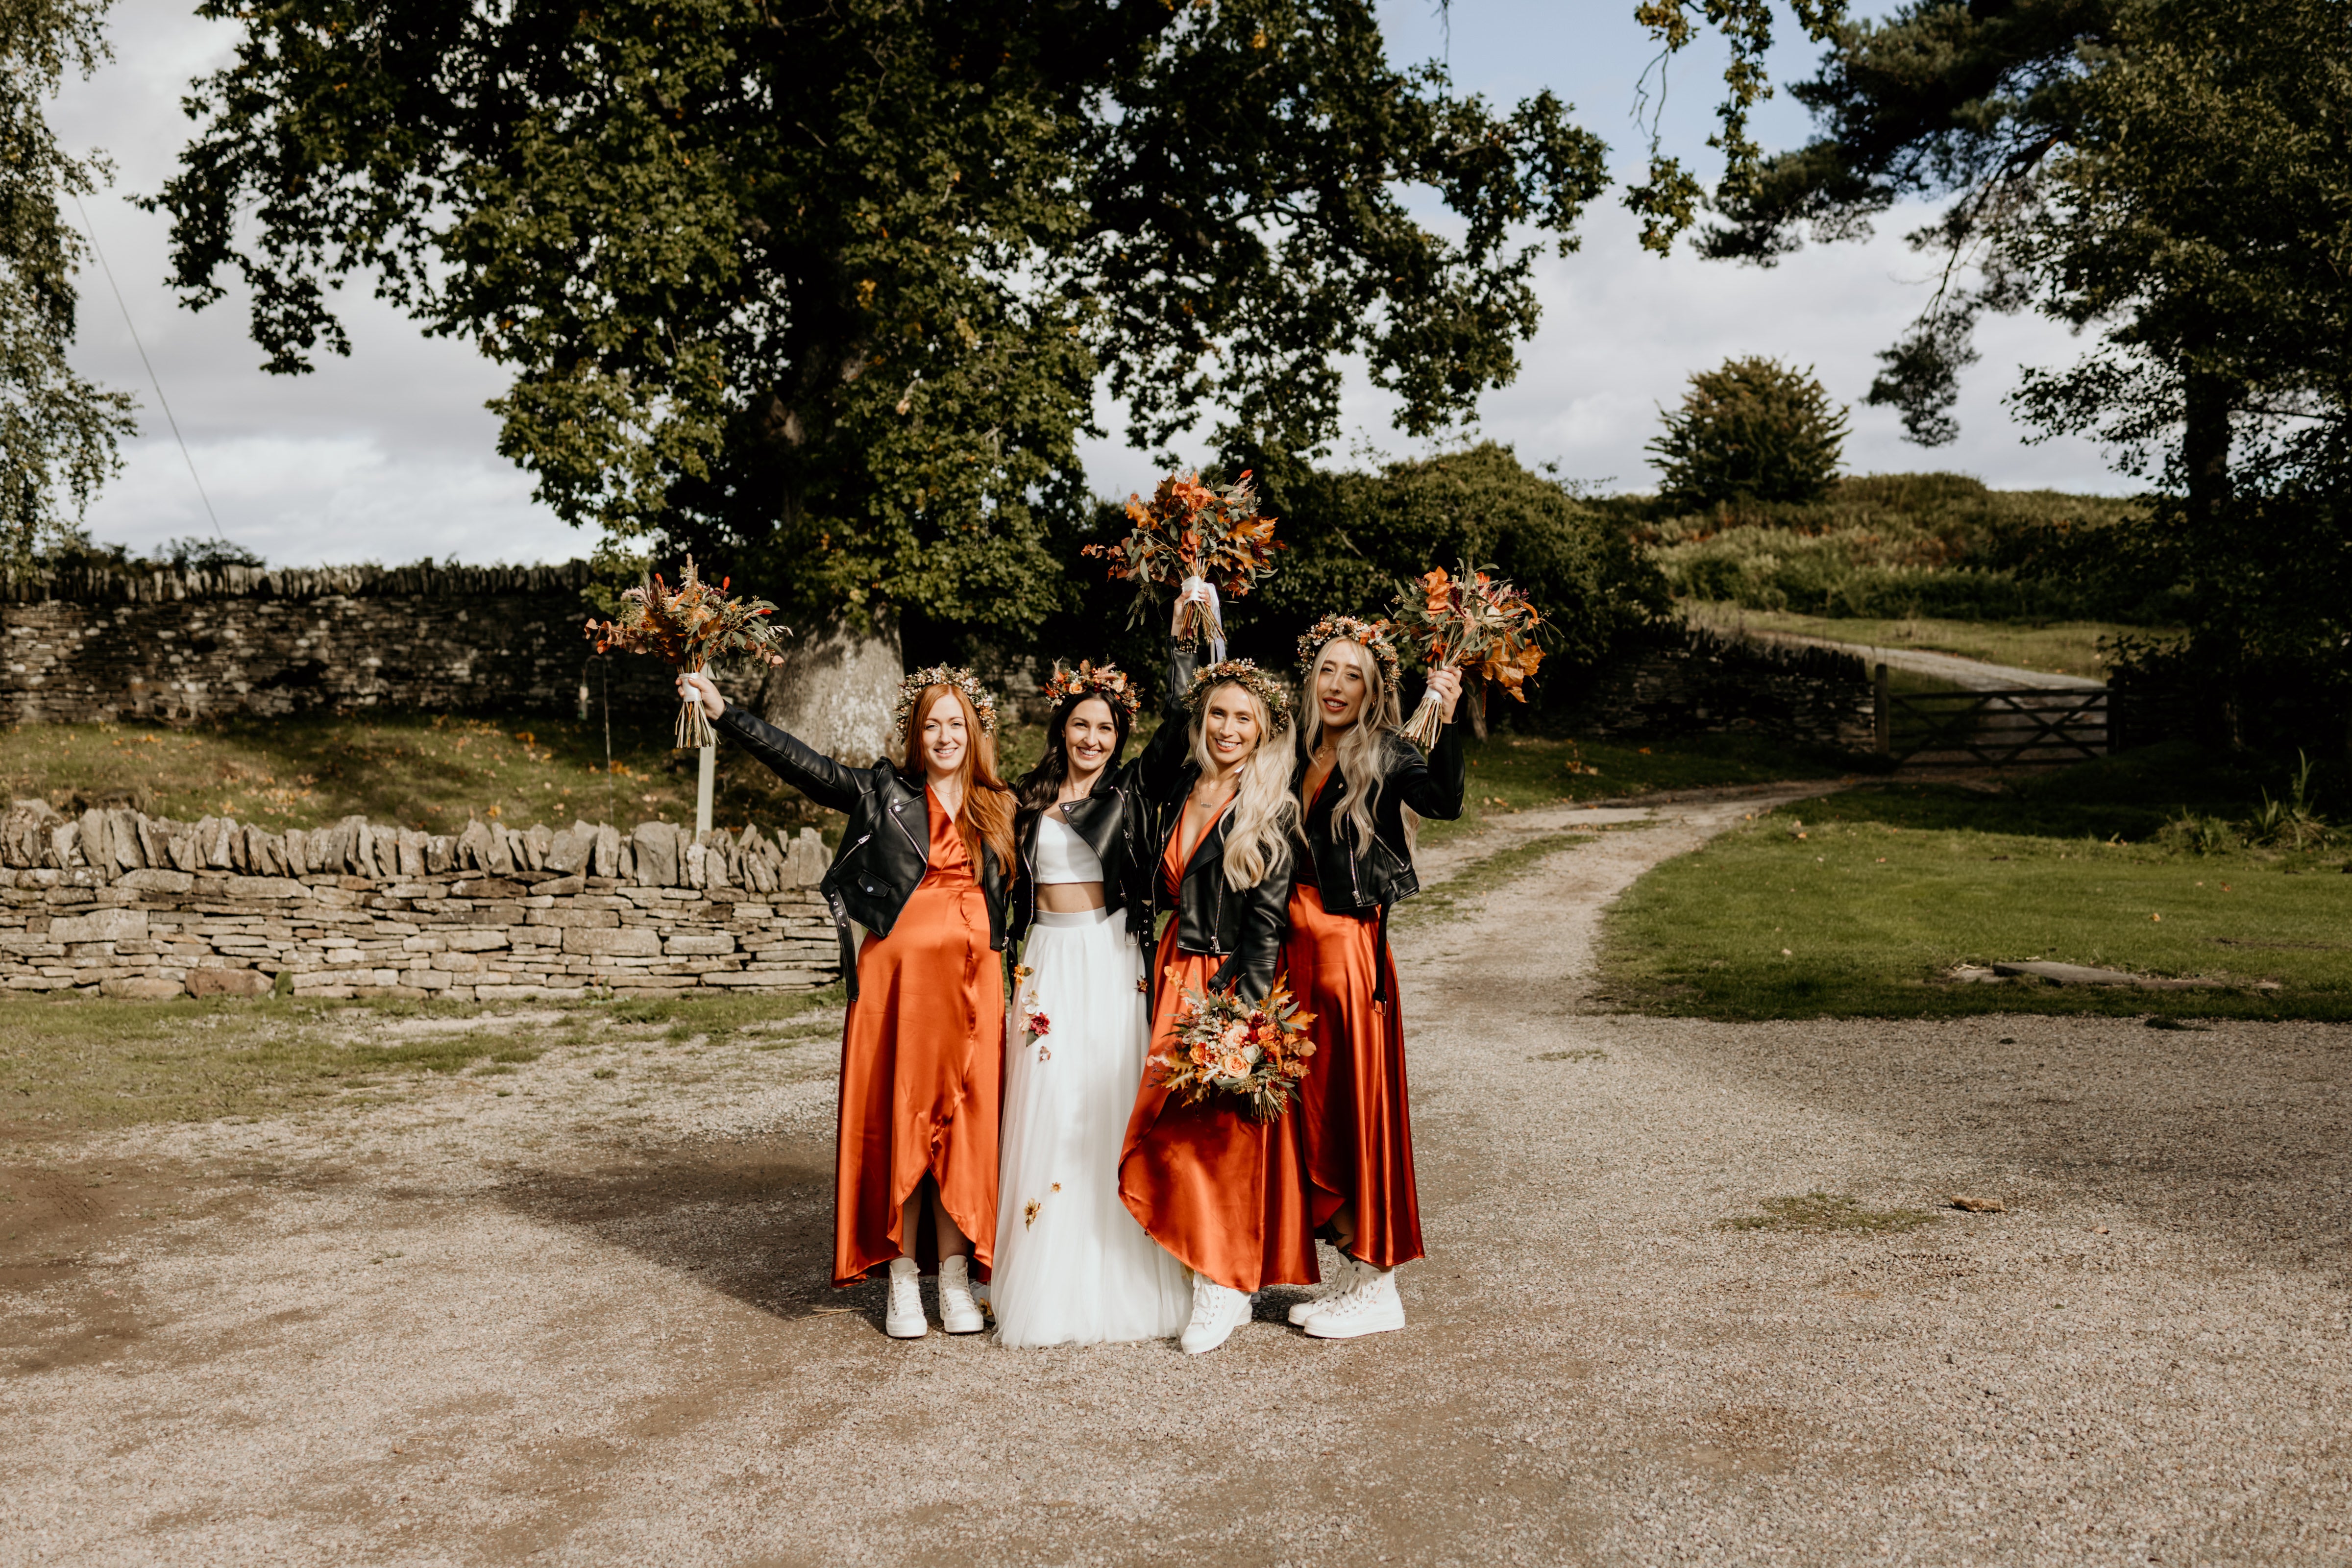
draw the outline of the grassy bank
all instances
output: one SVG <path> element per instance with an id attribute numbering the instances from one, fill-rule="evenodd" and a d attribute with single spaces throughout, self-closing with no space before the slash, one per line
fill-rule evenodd
<path id="1" fill-rule="evenodd" d="M 2101 621 L 2066 621 L 2045 624 L 1967 621 L 1916 617 L 1888 619 L 1831 617 L 1753 609 L 1721 601 L 1689 601 L 1684 607 L 1691 624 L 1727 632 L 1788 633 L 1863 647 L 1905 648 L 1944 654 L 2053 674 L 2105 679 L 2108 667 L 2100 644 L 2123 632 L 2146 637 L 2147 630 Z"/>
<path id="2" fill-rule="evenodd" d="M 152 814 L 186 820 L 218 815 L 278 831 L 324 826 L 350 814 L 441 833 L 459 830 L 472 815 L 518 826 L 533 822 L 691 820 L 696 778 L 694 754 L 672 752 L 664 726 L 615 726 L 612 772 L 606 773 L 604 726 L 545 717 L 323 717 L 224 722 L 178 731 L 142 725 L 18 726 L 0 731 L 0 773 L 12 798 L 38 795 L 68 813 L 92 804 L 132 804 Z M 1470 822 L 1539 805 L 1640 793 L 1759 782 L 1836 772 L 1838 761 L 1749 737 L 1702 737 L 1643 746 L 1497 735 L 1471 746 Z M 835 827 L 840 820 L 779 784 L 766 769 L 722 742 L 714 816 L 721 826 Z M 1006 776 L 1016 777 L 1043 753 L 1042 729 L 1009 725 L 999 744 Z M 1462 827 L 1432 823 L 1427 829 L 1440 839 Z"/>
<path id="3" fill-rule="evenodd" d="M 2172 749 L 2122 757 L 1997 794 L 1931 785 L 1870 785 L 1771 813 L 1643 878 L 1611 912 L 1603 963 L 1609 994 L 1644 1011 L 1735 1019 L 1828 1016 L 1928 1016 L 2012 1011 L 2352 1019 L 2352 893 L 2345 846 L 2189 853 L 2165 826 L 2181 808 L 2234 815 L 2258 792 L 2262 769 Z M 2214 989 L 2157 991 L 1954 982 L 1955 968 L 2034 958 L 2218 984 Z"/>
<path id="4" fill-rule="evenodd" d="M 812 1028 L 830 1038 L 842 993 L 836 988 L 807 994 L 536 1004 L 520 1012 L 504 1006 L 384 1002 L 322 1003 L 295 1000 L 137 1002 L 94 998 L 12 998 L 0 1002 L 0 1137 L 54 1136 L 144 1123 L 293 1114 L 359 1114 L 400 1094 L 404 1084 L 426 1075 L 464 1076 L 499 1094 L 519 1066 L 550 1056 L 604 1081 L 621 1074 L 623 1053 L 664 1060 L 738 1038 L 756 1048 L 800 1043 Z"/>
<path id="5" fill-rule="evenodd" d="M 1421 841 L 1437 844 L 1478 828 L 1487 821 L 1540 806 L 1640 795 L 1762 784 L 1790 778 L 1838 777 L 1849 764 L 1845 759 L 1750 735 L 1699 736 L 1638 743 L 1521 736 L 1497 731 L 1485 741 L 1467 744 L 1468 781 L 1464 816 L 1458 823 L 1423 822 Z"/>

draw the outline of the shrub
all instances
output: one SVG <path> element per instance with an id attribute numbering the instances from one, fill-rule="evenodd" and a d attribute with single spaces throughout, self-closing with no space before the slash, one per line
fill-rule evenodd
<path id="1" fill-rule="evenodd" d="M 1729 360 L 1718 370 L 1694 374 L 1679 410 L 1663 413 L 1665 431 L 1646 448 L 1657 455 L 1664 497 L 1685 505 L 1701 507 L 1744 501 L 1807 502 L 1822 497 L 1836 475 L 1846 424 L 1845 410 L 1832 404 L 1825 388 L 1811 374 L 1760 358 Z"/>

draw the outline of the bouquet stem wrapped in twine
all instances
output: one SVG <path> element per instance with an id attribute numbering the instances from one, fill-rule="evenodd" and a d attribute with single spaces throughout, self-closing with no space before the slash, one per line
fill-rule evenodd
<path id="1" fill-rule="evenodd" d="M 688 555 L 675 590 L 658 574 L 649 574 L 638 587 L 623 591 L 624 608 L 620 618 L 601 623 L 590 616 L 585 630 L 599 652 L 622 651 L 662 658 L 681 673 L 706 674 L 715 658 L 749 655 L 772 666 L 783 662 L 775 646 L 790 632 L 769 622 L 776 607 L 765 600 L 728 597 L 730 577 L 714 588 L 702 581 Z M 683 700 L 673 730 L 677 749 L 698 749 L 714 744 L 715 737 L 699 700 L 690 696 Z"/>
<path id="2" fill-rule="evenodd" d="M 1442 566 L 1402 585 L 1391 617 L 1402 638 L 1418 652 L 1429 671 L 1450 668 L 1464 670 L 1466 685 L 1492 679 L 1520 702 L 1525 702 L 1524 681 L 1536 673 L 1543 655 L 1535 639 L 1542 618 L 1524 595 L 1508 584 L 1465 564 L 1457 577 Z M 1444 725 L 1436 692 L 1428 692 L 1402 733 L 1425 752 L 1433 746 Z"/>

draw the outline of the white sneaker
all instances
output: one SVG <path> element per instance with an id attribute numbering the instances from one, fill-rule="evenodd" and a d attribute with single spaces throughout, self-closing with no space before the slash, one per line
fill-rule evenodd
<path id="1" fill-rule="evenodd" d="M 968 1259 L 960 1254 L 941 1258 L 938 1282 L 940 1313 L 943 1329 L 950 1334 L 979 1332 L 985 1328 L 985 1320 L 971 1291 Z"/>
<path id="2" fill-rule="evenodd" d="M 1345 1339 L 1404 1328 L 1405 1317 L 1395 1282 L 1395 1270 L 1380 1270 L 1359 1261 L 1357 1283 L 1307 1320 L 1303 1328 L 1307 1336 L 1324 1339 Z"/>
<path id="3" fill-rule="evenodd" d="M 913 1258 L 900 1258 L 889 1263 L 885 1330 L 889 1338 L 904 1339 L 924 1338 L 929 1331 L 922 1305 L 918 1263 Z"/>
<path id="4" fill-rule="evenodd" d="M 1343 1255 L 1339 1268 L 1311 1296 L 1293 1304 L 1288 1310 L 1288 1321 L 1295 1326 L 1302 1326 L 1311 1318 L 1331 1305 L 1359 1280 L 1363 1266 L 1351 1257 Z"/>
<path id="5" fill-rule="evenodd" d="M 1250 1317 L 1250 1298 L 1247 1293 L 1223 1287 L 1196 1273 L 1193 1283 L 1193 1311 L 1179 1343 L 1187 1354 L 1200 1354 L 1218 1348 Z"/>

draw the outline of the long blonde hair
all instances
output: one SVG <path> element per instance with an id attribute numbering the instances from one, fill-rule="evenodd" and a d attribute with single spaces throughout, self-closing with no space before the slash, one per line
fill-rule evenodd
<path id="1" fill-rule="evenodd" d="M 1356 721 L 1341 735 L 1336 749 L 1336 765 L 1345 787 L 1334 811 L 1334 817 L 1344 820 L 1357 853 L 1364 853 L 1375 836 L 1378 798 L 1385 780 L 1387 736 L 1402 729 L 1401 695 L 1382 676 L 1377 660 L 1359 642 L 1335 637 L 1316 656 L 1316 668 L 1333 649 L 1345 649 L 1364 678 L 1366 693 Z M 1310 755 L 1318 748 L 1323 731 L 1320 703 L 1314 699 L 1315 668 L 1307 671 L 1300 706 L 1306 713 L 1305 745 Z"/>
<path id="2" fill-rule="evenodd" d="M 962 801 L 954 822 L 970 858 L 975 880 L 982 874 L 982 845 L 994 850 L 1000 870 L 1009 875 L 1015 862 L 1013 826 L 1014 796 L 998 773 L 994 738 L 982 730 L 980 716 L 963 692 L 952 685 L 937 684 L 925 688 L 910 706 L 902 735 L 903 772 L 918 780 L 928 776 L 921 744 L 922 725 L 934 704 L 944 699 L 952 699 L 961 710 L 966 728 L 966 747 L 957 771 L 962 784 Z"/>
<path id="3" fill-rule="evenodd" d="M 1265 702 L 1239 682 L 1227 682 L 1204 694 L 1211 700 L 1218 690 L 1230 689 L 1243 693 L 1255 713 L 1260 733 L 1259 744 L 1240 768 L 1223 853 L 1226 886 L 1237 891 L 1286 872 L 1290 863 L 1290 841 L 1298 823 L 1298 808 L 1290 788 L 1294 760 L 1289 725 L 1276 728 Z M 1215 767 L 1205 741 L 1205 712 L 1191 721 L 1192 760 L 1207 773 Z"/>

